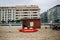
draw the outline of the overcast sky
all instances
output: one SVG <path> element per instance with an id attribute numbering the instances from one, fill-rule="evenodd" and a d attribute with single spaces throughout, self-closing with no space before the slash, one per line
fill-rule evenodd
<path id="1" fill-rule="evenodd" d="M 41 11 L 41 13 L 47 10 L 56 5 L 60 4 L 60 0 L 0 0 L 0 6 L 10 6 L 23 5 L 38 5 L 40 7 Z"/>

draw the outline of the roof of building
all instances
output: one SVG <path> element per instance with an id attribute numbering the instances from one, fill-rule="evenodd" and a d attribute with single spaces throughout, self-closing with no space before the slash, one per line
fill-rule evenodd
<path id="1" fill-rule="evenodd" d="M 11 8 L 22 9 L 36 9 L 40 10 L 39 6 L 37 5 L 18 5 L 16 6 L 0 6 L 0 8 Z"/>
<path id="2" fill-rule="evenodd" d="M 60 5 L 56 5 L 55 7 L 56 7 L 60 6 Z"/>
<path id="3" fill-rule="evenodd" d="M 60 7 L 60 5 L 57 5 L 53 7 L 46 11 L 48 11 L 54 9 L 52 8 Z"/>

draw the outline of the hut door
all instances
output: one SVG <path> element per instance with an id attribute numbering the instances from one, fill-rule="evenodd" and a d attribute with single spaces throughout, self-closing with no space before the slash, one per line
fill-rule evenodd
<path id="1" fill-rule="evenodd" d="M 34 22 L 30 22 L 30 27 L 33 27 L 34 26 Z"/>
<path id="2" fill-rule="evenodd" d="M 23 26 L 23 27 L 27 27 L 27 24 L 25 20 L 24 19 Z"/>

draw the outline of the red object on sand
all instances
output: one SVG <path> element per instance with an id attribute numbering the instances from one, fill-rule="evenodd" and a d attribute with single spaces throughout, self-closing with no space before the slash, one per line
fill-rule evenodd
<path id="1" fill-rule="evenodd" d="M 37 32 L 39 30 L 35 29 L 23 29 L 19 30 L 19 32 Z"/>
<path id="2" fill-rule="evenodd" d="M 22 29 L 19 30 L 19 32 L 37 32 L 38 31 L 37 28 L 41 28 L 41 24 L 40 19 L 22 19 Z"/>

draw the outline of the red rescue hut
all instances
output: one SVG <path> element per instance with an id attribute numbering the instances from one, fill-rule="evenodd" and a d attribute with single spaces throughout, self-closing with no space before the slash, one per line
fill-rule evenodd
<path id="1" fill-rule="evenodd" d="M 18 31 L 23 32 L 37 32 L 38 31 L 37 28 L 41 28 L 41 24 L 40 19 L 22 19 L 22 29 Z"/>
<path id="2" fill-rule="evenodd" d="M 40 19 L 22 19 L 23 20 L 22 23 L 23 30 L 25 27 L 30 28 L 31 28 L 31 27 L 35 29 L 37 28 L 41 28 L 41 24 Z"/>

